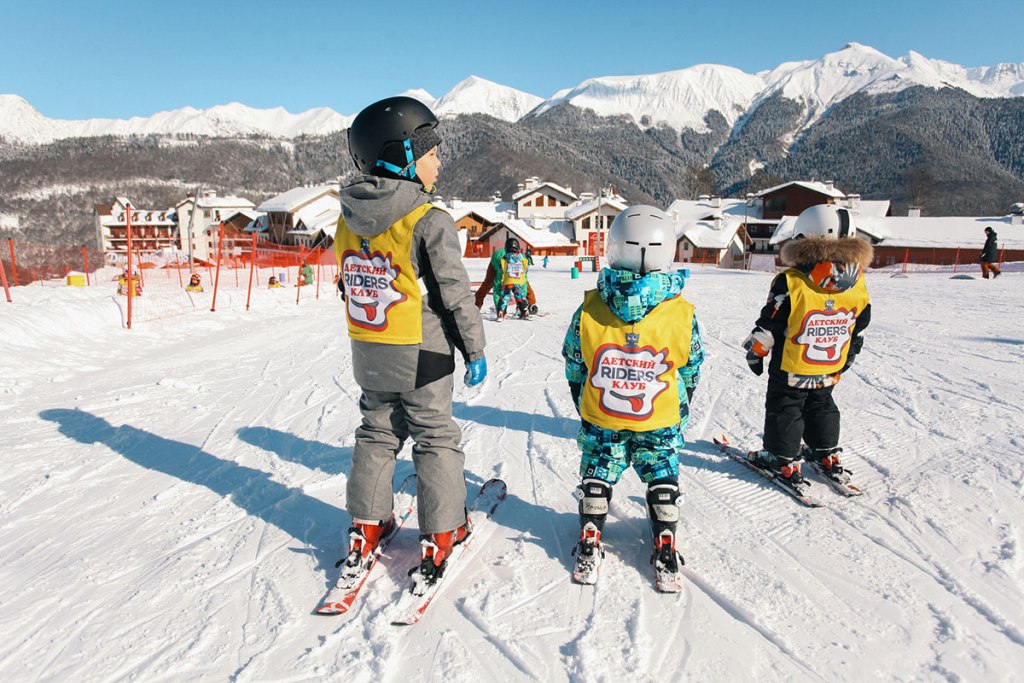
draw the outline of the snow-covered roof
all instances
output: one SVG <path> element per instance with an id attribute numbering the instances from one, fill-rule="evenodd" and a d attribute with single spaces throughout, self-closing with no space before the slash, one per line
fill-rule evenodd
<path id="1" fill-rule="evenodd" d="M 251 221 L 255 221 L 258 217 L 266 215 L 265 213 L 257 211 L 254 209 L 240 209 L 233 212 L 223 219 L 226 223 L 236 216 L 241 215 L 246 217 Z"/>
<path id="2" fill-rule="evenodd" d="M 248 208 L 252 208 L 256 205 L 251 201 L 247 199 L 235 196 L 205 196 L 197 198 L 196 207 L 211 209 L 238 208 L 243 207 Z"/>
<path id="3" fill-rule="evenodd" d="M 799 186 L 826 196 L 839 199 L 847 196 L 832 185 L 817 181 L 791 181 L 768 188 L 755 194 L 756 197 L 763 197 L 784 188 L 792 186 Z"/>
<path id="4" fill-rule="evenodd" d="M 752 219 L 761 219 L 761 202 L 754 202 L 748 208 L 745 199 L 719 198 L 713 199 L 683 200 L 675 200 L 665 211 L 680 221 L 687 221 L 704 220 L 717 215 L 730 215 Z"/>
<path id="5" fill-rule="evenodd" d="M 331 193 L 337 198 L 339 194 L 338 187 L 334 185 L 306 187 L 298 187 L 278 195 L 265 201 L 256 208 L 259 212 L 291 212 L 323 195 Z"/>
<path id="6" fill-rule="evenodd" d="M 565 212 L 565 218 L 569 220 L 574 220 L 598 209 L 599 206 L 608 206 L 616 209 L 621 212 L 628 207 L 628 203 L 620 196 L 612 197 L 598 197 L 580 202 L 580 203 L 570 207 Z"/>
<path id="7" fill-rule="evenodd" d="M 985 239 L 984 228 L 989 225 L 997 232 L 1000 246 L 1015 249 L 1024 249 L 1024 225 L 1012 225 L 1010 216 L 998 217 L 876 217 L 855 215 L 854 219 L 859 233 L 870 236 L 874 242 L 880 246 L 915 248 L 981 248 Z M 770 240 L 772 245 L 793 238 L 796 217 L 784 217 Z"/>
<path id="8" fill-rule="evenodd" d="M 513 202 L 477 201 L 460 201 L 436 202 L 435 206 L 449 213 L 456 222 L 468 215 L 475 214 L 491 223 L 496 223 L 514 216 L 515 212 L 515 206 Z"/>
<path id="9" fill-rule="evenodd" d="M 314 211 L 314 207 L 306 207 L 295 214 L 295 227 L 286 234 L 312 235 L 322 231 L 330 235 L 334 234 L 341 212 L 340 201 L 336 207 L 322 208 L 318 211 Z"/>
<path id="10" fill-rule="evenodd" d="M 858 216 L 873 217 L 881 218 L 886 216 L 890 209 L 891 204 L 889 200 L 859 200 L 853 209 Z"/>
<path id="11" fill-rule="evenodd" d="M 532 247 L 538 248 L 573 247 L 573 241 L 562 232 L 546 229 L 537 229 L 521 219 L 505 219 L 476 239 L 481 241 L 501 228 L 506 228 Z M 557 221 L 552 225 L 557 224 L 560 229 L 562 221 Z"/>
<path id="12" fill-rule="evenodd" d="M 526 188 L 515 193 L 512 198 L 513 201 L 518 201 L 519 199 L 535 192 L 540 192 L 545 187 L 550 188 L 562 194 L 570 197 L 575 200 L 579 197 L 569 189 L 549 181 L 544 181 Z"/>
<path id="13" fill-rule="evenodd" d="M 742 224 L 742 220 L 729 216 L 725 216 L 717 220 L 680 221 L 676 223 L 676 230 L 677 240 L 685 238 L 691 242 L 695 247 L 705 249 L 726 249 L 735 238 L 738 230 Z"/>

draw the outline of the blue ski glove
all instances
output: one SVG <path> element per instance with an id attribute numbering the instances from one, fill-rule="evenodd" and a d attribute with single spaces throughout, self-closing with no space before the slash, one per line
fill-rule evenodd
<path id="1" fill-rule="evenodd" d="M 464 379 L 466 386 L 471 387 L 477 386 L 483 382 L 487 373 L 486 357 L 482 357 L 468 363 Z"/>

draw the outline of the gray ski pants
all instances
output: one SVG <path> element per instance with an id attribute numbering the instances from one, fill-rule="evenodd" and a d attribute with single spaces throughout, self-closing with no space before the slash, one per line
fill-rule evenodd
<path id="1" fill-rule="evenodd" d="M 461 431 L 452 419 L 453 376 L 449 375 L 412 391 L 399 393 L 364 390 L 359 403 L 363 421 L 354 434 L 356 439 L 347 487 L 347 510 L 354 520 L 385 520 L 391 514 L 393 503 L 393 479 L 397 456 L 407 438 L 415 440 L 412 456 L 417 476 L 417 502 L 420 533 L 436 533 L 455 529 L 465 523 L 466 485 L 464 475 L 464 454 L 460 447 Z"/>

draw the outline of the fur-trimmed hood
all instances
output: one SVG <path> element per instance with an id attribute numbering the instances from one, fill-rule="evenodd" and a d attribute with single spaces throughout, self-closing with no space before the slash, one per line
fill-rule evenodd
<path id="1" fill-rule="evenodd" d="M 868 268 L 873 259 L 873 249 L 871 244 L 865 240 L 855 237 L 846 237 L 838 239 L 819 237 L 808 237 L 788 241 L 783 244 L 780 253 L 780 260 L 783 265 L 791 267 L 811 267 L 816 264 L 825 261 L 841 264 L 856 264 L 862 269 Z"/>
<path id="2" fill-rule="evenodd" d="M 873 258 L 873 249 L 869 242 L 855 237 L 833 239 L 822 237 L 810 237 L 786 242 L 779 253 L 782 264 L 800 270 L 817 286 L 826 291 L 833 292 L 845 291 L 854 286 L 860 277 L 861 271 L 869 266 Z"/>

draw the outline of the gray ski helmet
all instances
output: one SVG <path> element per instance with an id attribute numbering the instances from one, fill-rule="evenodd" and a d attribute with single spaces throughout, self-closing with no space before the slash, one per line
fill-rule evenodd
<path id="1" fill-rule="evenodd" d="M 367 106 L 354 119 L 348 131 L 349 150 L 357 169 L 363 173 L 374 174 L 384 171 L 395 177 L 412 180 L 416 178 L 415 161 L 418 157 L 414 154 L 413 137 L 429 139 L 427 143 L 434 142 L 431 146 L 420 151 L 419 157 L 434 147 L 440 139 L 434 130 L 438 124 L 437 118 L 427 106 L 414 98 L 399 96 L 384 99 Z"/>
<path id="2" fill-rule="evenodd" d="M 830 239 L 837 239 L 845 237 L 852 237 L 856 235 L 856 226 L 852 215 L 848 209 L 830 204 L 822 204 L 812 206 L 806 209 L 797 217 L 794 227 L 794 238 L 818 236 Z"/>
<path id="3" fill-rule="evenodd" d="M 609 230 L 607 253 L 608 264 L 611 268 L 627 270 L 644 275 L 648 273 L 666 271 L 674 260 L 676 249 L 676 239 L 674 222 L 670 216 L 656 207 L 645 205 L 636 205 L 628 208 L 620 213 L 614 220 Z"/>

